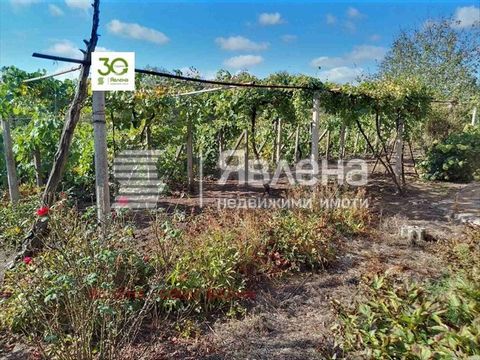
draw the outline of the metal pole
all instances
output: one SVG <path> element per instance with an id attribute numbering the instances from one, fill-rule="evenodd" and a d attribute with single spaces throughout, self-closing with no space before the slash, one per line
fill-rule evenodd
<path id="1" fill-rule="evenodd" d="M 12 148 L 12 143 L 10 131 L 10 126 L 9 122 L 0 117 L 2 125 L 3 131 L 3 139 L 5 151 L 5 156 L 7 171 L 7 175 L 9 190 L 10 199 L 13 204 L 17 202 L 20 198 L 18 182 L 16 172 L 15 161 Z"/>
<path id="2" fill-rule="evenodd" d="M 313 103 L 312 126 L 312 135 L 311 133 L 312 139 L 311 154 L 312 160 L 318 163 L 319 153 L 319 122 L 320 102 L 319 93 L 318 91 L 314 93 Z"/>
<path id="3" fill-rule="evenodd" d="M 472 126 L 475 126 L 476 124 L 477 111 L 477 107 L 474 107 L 472 115 Z"/>
<path id="4" fill-rule="evenodd" d="M 95 161 L 96 191 L 97 217 L 100 224 L 104 224 L 107 222 L 110 211 L 110 198 L 108 172 L 108 163 L 105 114 L 105 93 L 102 91 L 94 91 L 92 98 L 93 120 L 94 139 Z"/>

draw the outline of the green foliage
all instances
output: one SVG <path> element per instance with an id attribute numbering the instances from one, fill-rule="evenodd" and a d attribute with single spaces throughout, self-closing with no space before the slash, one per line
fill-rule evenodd
<path id="1" fill-rule="evenodd" d="M 339 321 L 333 328 L 337 336 L 339 348 L 347 354 L 360 358 L 391 359 L 433 359 L 466 358 L 480 355 L 480 276 L 479 249 L 480 234 L 478 229 L 472 233 L 469 241 L 453 243 L 446 249 L 441 250 L 442 255 L 447 257 L 453 266 L 450 276 L 440 281 L 423 283 L 408 281 L 401 283 L 396 282 L 392 275 L 376 276 L 369 285 L 364 298 L 352 308 L 347 308 L 336 302 Z"/>
<path id="2" fill-rule="evenodd" d="M 17 265 L 15 269 L 7 272 L 2 294 L 11 294 L 0 299 L 0 329 L 24 334 L 30 341 L 44 344 L 43 354 L 49 358 L 60 357 L 66 359 L 114 358 L 136 331 L 146 316 L 170 314 L 189 316 L 193 314 L 203 316 L 213 311 L 223 311 L 230 315 L 238 314 L 245 300 L 253 298 L 252 285 L 262 279 L 304 269 L 321 269 L 335 259 L 338 253 L 338 242 L 345 234 L 354 235 L 363 233 L 369 217 L 367 210 L 322 211 L 315 209 L 206 212 L 190 219 L 178 212 L 172 216 L 157 211 L 146 242 L 147 249 L 144 253 L 135 247 L 134 230 L 129 223 L 129 213 L 119 212 L 106 233 L 95 226 L 94 207 L 81 215 L 68 207 L 68 199 L 64 198 L 49 210 L 48 236 L 43 239 L 49 244 L 42 253 Z M 35 200 L 15 207 L 1 207 L 6 220 L 1 233 L 11 237 L 12 226 L 19 227 L 17 221 L 22 218 L 27 226 L 34 215 Z M 15 235 L 23 231 L 15 230 Z"/>
<path id="3" fill-rule="evenodd" d="M 0 248 L 14 248 L 19 245 L 25 234 L 32 224 L 32 219 L 35 215 L 36 210 L 40 204 L 40 200 L 38 194 L 32 194 L 30 191 L 26 192 L 23 186 L 22 189 L 22 198 L 14 207 L 10 202 L 4 199 L 0 200 Z"/>
<path id="4" fill-rule="evenodd" d="M 126 344 L 145 310 L 149 278 L 152 274 L 152 268 L 132 246 L 131 239 L 126 231 L 118 227 L 107 239 L 102 239 L 102 234 L 87 222 L 79 223 L 77 213 L 57 208 L 50 216 L 49 242 L 50 249 L 28 261 L 20 264 L 6 275 L 4 292 L 13 294 L 9 298 L 0 300 L 1 313 L 0 320 L 1 327 L 25 334 L 31 341 L 42 341 L 45 345 L 43 352 L 49 358 L 76 359 L 114 358 L 118 355 L 122 344 Z"/>
<path id="5" fill-rule="evenodd" d="M 416 77 L 424 83 L 429 84 L 437 97 L 448 100 L 457 99 L 467 100 L 478 93 L 478 71 L 480 67 L 479 29 L 474 27 L 469 29 L 460 29 L 452 27 L 452 21 L 445 19 L 441 21 L 430 21 L 420 28 L 409 32 L 404 30 L 398 35 L 389 51 L 380 65 L 380 77 L 399 77 L 405 76 Z"/>
<path id="6" fill-rule="evenodd" d="M 425 160 L 420 164 L 423 171 L 423 178 L 430 180 L 438 180 L 460 182 L 466 182 L 471 181 L 478 172 L 480 168 L 480 128 L 467 127 L 463 132 L 452 134 L 442 141 L 434 143 L 432 147 L 427 152 Z"/>

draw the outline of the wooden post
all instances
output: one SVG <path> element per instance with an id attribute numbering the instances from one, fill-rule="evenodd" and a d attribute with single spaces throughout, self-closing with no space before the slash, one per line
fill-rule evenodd
<path id="1" fill-rule="evenodd" d="M 319 122 L 320 102 L 319 93 L 318 91 L 314 93 L 313 103 L 312 124 L 312 135 L 311 133 L 312 138 L 311 153 L 312 160 L 318 163 L 319 155 Z"/>
<path id="2" fill-rule="evenodd" d="M 295 141 L 294 158 L 296 164 L 299 160 L 299 142 L 300 130 L 299 126 L 297 126 L 295 134 Z"/>
<path id="3" fill-rule="evenodd" d="M 330 155 L 330 130 L 328 130 L 327 133 L 326 145 L 325 156 L 325 157 L 328 162 Z"/>
<path id="4" fill-rule="evenodd" d="M 186 144 L 187 160 L 187 169 L 188 189 L 191 193 L 192 192 L 194 188 L 194 184 L 193 163 L 193 135 L 192 122 L 190 116 L 188 117 L 187 128 L 187 140 Z"/>
<path id="5" fill-rule="evenodd" d="M 17 202 L 20 198 L 19 189 L 16 171 L 15 161 L 12 148 L 12 143 L 10 131 L 10 126 L 9 122 L 5 120 L 0 117 L 2 125 L 3 131 L 3 140 L 5 151 L 5 157 L 6 163 L 8 184 L 9 190 L 10 200 L 13 204 Z"/>
<path id="6" fill-rule="evenodd" d="M 403 141 L 404 123 L 404 119 L 400 117 L 398 124 L 397 135 L 396 144 L 395 142 L 396 158 L 394 171 L 399 185 L 402 183 L 403 163 Z"/>
<path id="7" fill-rule="evenodd" d="M 222 129 L 220 129 L 218 134 L 219 140 L 219 167 L 224 169 L 225 165 L 223 161 L 222 153 L 225 151 L 224 138 L 223 132 Z"/>
<path id="8" fill-rule="evenodd" d="M 355 136 L 354 144 L 354 148 L 353 151 L 355 155 L 358 153 L 358 149 L 359 137 L 360 134 L 357 132 Z"/>
<path id="9" fill-rule="evenodd" d="M 271 157 L 272 162 L 274 162 L 276 159 L 277 138 L 278 128 L 278 123 L 279 119 L 276 119 L 274 123 L 274 130 L 273 143 L 273 147 Z"/>
<path id="10" fill-rule="evenodd" d="M 43 185 L 43 179 L 41 169 L 41 156 L 40 152 L 38 148 L 35 148 L 32 155 L 33 157 L 33 163 L 35 171 L 36 183 L 37 186 L 40 187 Z"/>
<path id="11" fill-rule="evenodd" d="M 276 138 L 277 136 L 276 145 L 276 153 L 275 160 L 276 158 L 276 163 L 280 163 L 279 162 L 281 158 L 282 140 L 282 120 L 280 117 L 278 120 L 277 131 Z"/>
<path id="12" fill-rule="evenodd" d="M 110 198 L 108 172 L 108 163 L 107 146 L 106 133 L 105 110 L 105 93 L 102 91 L 94 91 L 92 98 L 93 122 L 95 158 L 96 194 L 97 214 L 98 221 L 102 224 L 104 224 L 108 221 L 108 217 L 110 213 Z"/>
<path id="13" fill-rule="evenodd" d="M 345 148 L 346 128 L 345 123 L 344 124 L 343 120 L 340 128 L 339 139 L 339 147 L 338 158 L 343 160 Z"/>
<path id="14" fill-rule="evenodd" d="M 477 107 L 474 107 L 472 115 L 472 123 L 471 121 L 472 126 L 475 126 L 476 125 L 477 111 Z"/>
<path id="15" fill-rule="evenodd" d="M 245 146 L 244 159 L 244 164 L 245 168 L 244 170 L 245 182 L 245 186 L 248 186 L 248 169 L 249 149 L 249 141 L 248 130 L 245 130 L 244 133 Z"/>

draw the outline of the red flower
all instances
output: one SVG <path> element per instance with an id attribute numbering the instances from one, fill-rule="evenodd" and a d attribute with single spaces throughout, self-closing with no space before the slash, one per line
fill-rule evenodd
<path id="1" fill-rule="evenodd" d="M 27 257 L 24 258 L 23 261 L 26 265 L 28 265 L 32 262 L 32 258 L 27 256 Z"/>
<path id="2" fill-rule="evenodd" d="M 43 206 L 37 210 L 36 213 L 38 216 L 42 217 L 47 215 L 50 209 L 46 206 Z"/>

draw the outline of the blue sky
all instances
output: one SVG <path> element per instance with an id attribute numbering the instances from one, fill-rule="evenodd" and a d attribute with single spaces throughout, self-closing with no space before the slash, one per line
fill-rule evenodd
<path id="1" fill-rule="evenodd" d="M 136 55 L 136 67 L 155 66 L 166 69 L 185 69 L 193 65 L 205 77 L 212 77 L 218 69 L 225 68 L 233 72 L 244 69 L 262 77 L 279 70 L 307 74 L 339 82 L 351 81 L 361 73 L 375 71 L 377 63 L 384 55 L 399 30 L 422 26 L 423 23 L 443 17 L 455 17 L 465 28 L 480 19 L 479 0 L 461 1 L 279 1 L 197 1 L 102 0 L 99 48 L 115 51 L 134 51 Z M 82 39 L 88 38 L 91 20 L 90 0 L 0 0 L 0 65 L 13 65 L 32 71 L 41 68 L 51 71 L 72 66 L 67 64 L 32 58 L 33 51 L 72 57 L 81 55 L 77 48 L 82 47 Z"/>

